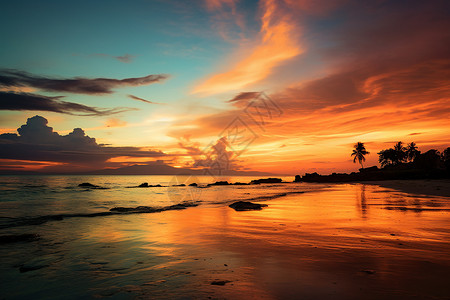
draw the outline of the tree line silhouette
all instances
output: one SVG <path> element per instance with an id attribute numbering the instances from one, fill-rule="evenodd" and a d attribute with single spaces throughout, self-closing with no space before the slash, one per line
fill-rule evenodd
<path id="1" fill-rule="evenodd" d="M 407 165 L 411 168 L 424 169 L 445 169 L 450 170 L 450 147 L 448 147 L 441 153 L 435 149 L 431 149 L 424 153 L 418 150 L 416 143 L 412 142 L 404 146 L 403 142 L 400 141 L 395 144 L 393 148 L 389 148 L 378 152 L 379 158 L 378 160 L 382 168 L 387 168 L 404 169 Z M 363 169 L 364 156 L 371 153 L 366 150 L 364 143 L 358 142 L 354 145 L 354 149 L 351 155 L 354 157 L 353 162 L 359 161 Z"/>
<path id="2" fill-rule="evenodd" d="M 333 173 L 329 175 L 321 175 L 316 172 L 312 173 L 306 173 L 302 176 L 298 175 L 295 178 L 295 182 L 344 182 L 367 181 L 392 180 L 405 179 L 403 180 L 418 179 L 435 179 L 450 178 L 450 147 L 446 148 L 442 153 L 435 149 L 428 150 L 424 153 L 418 150 L 416 143 L 412 142 L 405 146 L 402 142 L 398 142 L 391 148 L 385 149 L 378 152 L 381 168 L 375 166 L 364 168 L 362 163 L 366 160 L 365 156 L 371 153 L 365 147 L 364 143 L 359 142 L 354 145 L 352 155 L 354 164 L 358 161 L 361 165 L 359 172 L 343 173 Z"/>

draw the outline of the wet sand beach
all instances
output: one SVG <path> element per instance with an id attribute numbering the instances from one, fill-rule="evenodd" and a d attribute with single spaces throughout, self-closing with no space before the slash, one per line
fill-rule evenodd
<path id="1" fill-rule="evenodd" d="M 423 195 L 427 195 L 440 196 L 450 197 L 450 179 L 436 179 L 434 180 L 395 180 L 377 181 L 373 181 L 363 182 L 366 184 L 373 184 L 388 188 L 402 191 L 408 193 Z"/>
<path id="2" fill-rule="evenodd" d="M 262 202 L 269 206 L 259 211 L 235 211 L 224 204 L 206 204 L 177 211 L 167 211 L 160 213 L 71 219 L 46 223 L 35 227 L 21 228 L 21 232 L 36 233 L 41 237 L 38 241 L 0 245 L 2 299 L 46 298 L 177 299 L 447 299 L 450 295 L 450 210 L 450 198 L 439 196 L 423 196 L 405 193 L 371 184 L 334 184 L 300 194 L 294 194 Z"/>

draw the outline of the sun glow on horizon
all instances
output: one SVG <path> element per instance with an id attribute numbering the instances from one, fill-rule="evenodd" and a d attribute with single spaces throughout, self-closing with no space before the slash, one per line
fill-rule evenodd
<path id="1" fill-rule="evenodd" d="M 231 131 L 245 132 L 243 146 L 223 148 L 227 158 L 233 156 L 232 169 L 294 174 L 316 170 L 324 173 L 353 171 L 359 167 L 352 162 L 350 155 L 354 143 L 362 141 L 368 149 L 367 165 L 378 165 L 377 153 L 398 141 L 415 142 L 421 151 L 436 149 L 440 151 L 448 147 L 450 99 L 450 57 L 445 43 L 450 22 L 443 4 L 420 1 L 410 1 L 406 11 L 402 2 L 395 0 L 383 4 L 342 1 L 282 0 L 237 1 L 233 0 L 205 0 L 187 5 L 176 2 L 152 4 L 132 3 L 124 10 L 112 5 L 108 11 L 98 4 L 77 3 L 77 10 L 69 5 L 58 7 L 64 20 L 55 20 L 52 4 L 44 2 L 32 12 L 18 1 L 4 7 L 5 17 L 0 21 L 5 43 L 0 51 L 0 150 L 1 170 L 59 172 L 77 172 L 138 165 L 163 164 L 170 167 L 196 169 L 201 161 L 208 160 L 209 153 L 222 137 L 233 138 Z M 278 107 L 277 118 L 267 118 L 262 126 L 249 116 L 248 106 L 262 92 Z M 75 24 L 76 11 L 85 9 L 84 22 Z M 17 33 L 24 24 L 35 24 L 29 31 Z M 101 44 L 92 40 L 91 36 L 102 36 Z M 118 32 L 126 32 L 117 44 Z M 100 15 L 105 26 L 97 26 Z M 78 32 L 91 32 L 87 37 Z"/>

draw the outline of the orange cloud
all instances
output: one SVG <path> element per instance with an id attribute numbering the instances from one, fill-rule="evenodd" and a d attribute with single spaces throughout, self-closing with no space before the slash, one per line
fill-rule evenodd
<path id="1" fill-rule="evenodd" d="M 122 127 L 127 125 L 127 122 L 119 119 L 117 118 L 110 118 L 105 122 L 105 126 L 109 128 L 110 127 Z"/>
<path id="2" fill-rule="evenodd" d="M 225 5 L 233 7 L 235 6 L 235 0 L 205 0 L 207 7 L 209 10 L 213 10 L 220 9 Z"/>
<path id="3" fill-rule="evenodd" d="M 16 129 L 14 128 L 0 128 L 0 134 L 7 133 L 12 133 L 16 131 Z"/>
<path id="4" fill-rule="evenodd" d="M 259 81 L 269 76 L 275 67 L 292 58 L 302 53 L 302 49 L 296 40 L 298 30 L 289 19 L 286 15 L 278 12 L 277 2 L 273 0 L 265 0 L 262 5 L 263 9 L 263 13 L 261 19 L 262 22 L 259 41 L 249 54 L 239 60 L 230 70 L 214 75 L 200 84 L 194 89 L 194 93 L 199 93 L 212 94 L 235 90 L 242 88 Z"/>
<path id="5" fill-rule="evenodd" d="M 114 157 L 107 160 L 108 163 L 121 163 L 126 165 L 130 165 L 136 163 L 143 163 L 148 162 L 155 161 L 155 159 L 150 157 L 139 157 L 121 156 L 117 156 L 119 157 Z"/>
<path id="6" fill-rule="evenodd" d="M 244 161 L 247 168 L 254 170 L 291 174 L 317 171 L 323 173 L 354 171 L 358 169 L 349 156 L 355 142 L 362 141 L 372 154 L 367 157 L 367 166 L 378 164 L 378 157 L 376 153 L 393 145 L 395 141 L 416 142 L 422 152 L 434 148 L 441 151 L 449 146 L 448 135 L 450 131 L 450 123 L 446 121 L 450 112 L 450 83 L 447 78 L 450 70 L 450 60 L 440 59 L 429 59 L 425 56 L 421 62 L 408 61 L 408 63 L 395 65 L 376 60 L 367 62 L 363 68 L 350 64 L 327 76 L 301 83 L 296 87 L 291 87 L 270 95 L 283 111 L 282 116 L 267 121 L 263 130 L 253 123 L 243 112 L 244 107 L 238 104 L 245 104 L 256 94 L 252 92 L 239 93 L 229 101 L 234 107 L 230 110 L 226 110 L 213 114 L 205 115 L 195 120 L 191 120 L 189 124 L 199 129 L 191 137 L 197 141 L 212 139 L 222 132 L 238 116 L 259 136 L 248 147 L 245 153 L 239 157 Z M 191 128 L 185 131 L 172 131 L 173 136 L 194 132 Z"/>
<path id="7" fill-rule="evenodd" d="M 24 171 L 22 170 L 30 171 L 34 171 L 53 166 L 61 166 L 65 164 L 63 163 L 58 162 L 42 161 L 29 161 L 25 160 L 5 159 L 0 159 L 0 169 L 3 170 L 9 170 Z"/>
<path id="8" fill-rule="evenodd" d="M 0 86 L 0 92 L 5 92 L 24 93 L 32 93 L 36 91 L 36 89 L 32 87 L 22 86 Z"/>

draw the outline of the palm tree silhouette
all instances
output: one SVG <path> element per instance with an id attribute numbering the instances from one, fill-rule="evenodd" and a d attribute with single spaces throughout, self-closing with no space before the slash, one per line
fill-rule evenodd
<path id="1" fill-rule="evenodd" d="M 406 157 L 408 161 L 413 161 L 420 153 L 421 152 L 417 150 L 418 148 L 414 142 L 411 142 L 411 143 L 407 145 L 406 150 Z"/>
<path id="2" fill-rule="evenodd" d="M 406 153 L 406 149 L 401 141 L 400 141 L 395 144 L 394 149 L 396 151 L 397 155 L 397 164 L 405 161 L 407 157 Z"/>
<path id="3" fill-rule="evenodd" d="M 354 149 L 351 155 L 351 156 L 355 156 L 354 157 L 353 161 L 355 164 L 357 159 L 361 165 L 362 169 L 363 167 L 363 163 L 361 162 L 365 161 L 365 155 L 370 154 L 370 152 L 366 151 L 364 144 L 365 143 L 359 142 L 358 143 L 354 145 Z"/>
<path id="4" fill-rule="evenodd" d="M 378 151 L 379 157 L 379 161 L 381 165 L 381 167 L 384 167 L 389 165 L 393 165 L 397 163 L 398 162 L 397 155 L 398 154 L 397 151 L 391 148 L 383 150 L 379 152 Z"/>

